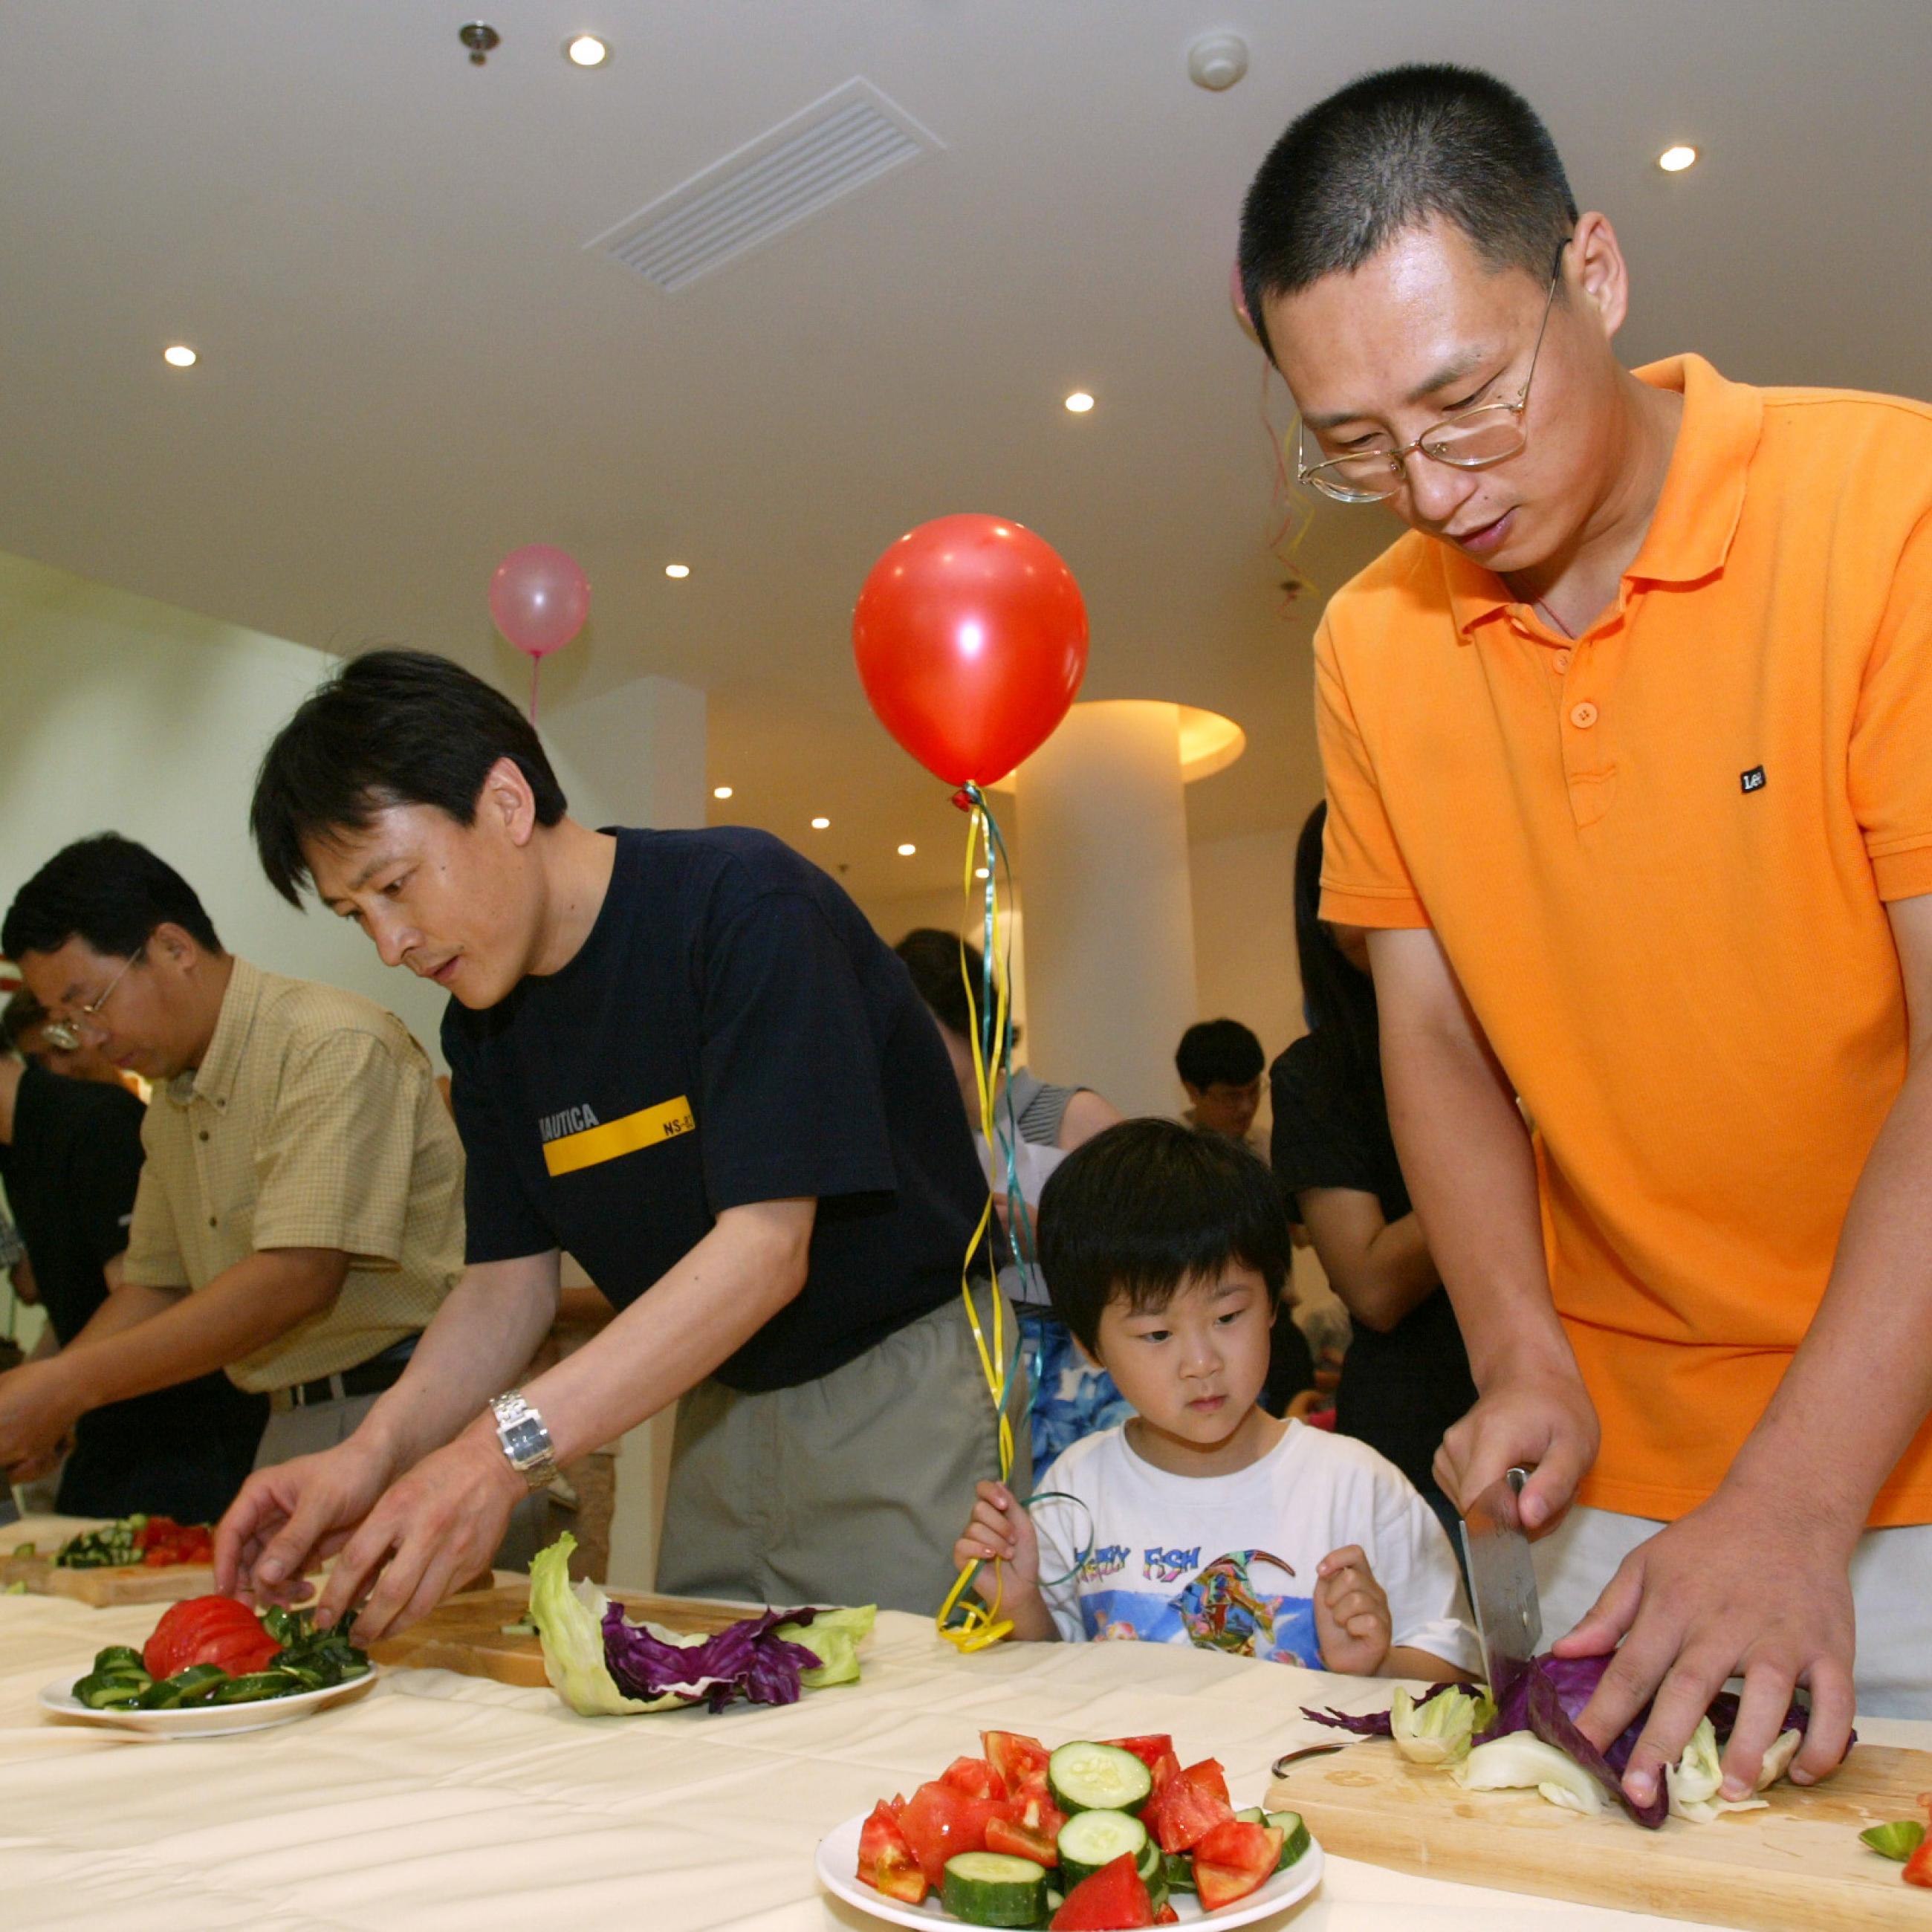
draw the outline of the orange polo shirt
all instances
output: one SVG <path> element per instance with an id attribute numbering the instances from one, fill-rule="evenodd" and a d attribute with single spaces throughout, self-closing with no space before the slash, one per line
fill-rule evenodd
<path id="1" fill-rule="evenodd" d="M 1685 397 L 1679 436 L 1653 523 L 1610 610 L 1575 641 L 1556 634 L 1490 573 L 1444 544 L 1408 533 L 1332 599 L 1316 640 L 1318 716 L 1330 802 L 1323 878 L 1324 916 L 1376 928 L 1433 927 L 1495 1050 L 1534 1120 L 1545 1245 L 1553 1294 L 1603 1424 L 1603 1450 L 1581 1499 L 1603 1508 L 1673 1520 L 1711 1493 L 1762 1411 L 1818 1307 L 1852 1192 L 1906 1072 L 1906 1010 L 1884 902 L 1932 892 L 1932 408 L 1836 391 L 1746 388 L 1689 356 L 1637 373 Z M 1874 1525 L 1932 1522 L 1932 1425 L 1928 1425 L 1879 1494 Z"/>

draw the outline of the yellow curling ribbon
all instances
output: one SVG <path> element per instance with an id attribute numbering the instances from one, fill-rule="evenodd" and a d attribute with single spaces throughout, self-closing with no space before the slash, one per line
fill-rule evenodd
<path id="1" fill-rule="evenodd" d="M 994 1121 L 995 1076 L 1007 1052 L 1009 984 L 997 944 L 998 834 L 978 786 L 964 788 L 972 804 L 964 873 L 964 892 L 969 903 L 973 900 L 974 863 L 983 847 L 986 877 L 984 896 L 985 962 L 990 987 L 974 988 L 962 948 L 961 972 L 977 1021 L 970 1036 L 981 1124 L 990 1151 L 999 1148 Z M 1000 1482 L 1010 1486 L 1015 1451 L 1012 1423 L 1007 1412 L 1008 1379 L 1004 1324 L 1004 1298 L 995 1274 L 992 1283 L 992 1333 L 990 1344 L 974 1304 L 970 1272 L 971 1259 L 988 1237 L 994 1210 L 991 1187 L 962 1265 L 962 1295 L 997 1419 Z M 1002 1561 L 994 1558 L 995 1592 L 990 1605 L 974 1601 L 968 1593 L 981 1564 L 976 1561 L 964 1567 L 934 1619 L 940 1634 L 964 1653 L 988 1648 L 1012 1633 L 1012 1620 L 1000 1618 Z"/>

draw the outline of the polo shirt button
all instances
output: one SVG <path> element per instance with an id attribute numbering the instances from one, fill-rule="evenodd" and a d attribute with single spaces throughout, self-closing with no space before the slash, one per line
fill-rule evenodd
<path id="1" fill-rule="evenodd" d="M 218 1217 L 212 1215 L 208 1219 L 208 1226 L 212 1229 L 218 1226 Z"/>
<path id="2" fill-rule="evenodd" d="M 1573 654 L 1570 650 L 1562 649 L 1556 652 L 1552 660 L 1555 669 L 1559 674 L 1566 673 L 1572 662 Z"/>
<path id="3" fill-rule="evenodd" d="M 204 1143 L 208 1141 L 210 1136 L 208 1130 L 203 1130 L 199 1131 L 199 1139 Z"/>
<path id="4" fill-rule="evenodd" d="M 1583 701 L 1574 706 L 1569 714 L 1571 723 L 1579 729 L 1586 729 L 1594 725 L 1598 717 L 1598 708 L 1592 703 Z"/>

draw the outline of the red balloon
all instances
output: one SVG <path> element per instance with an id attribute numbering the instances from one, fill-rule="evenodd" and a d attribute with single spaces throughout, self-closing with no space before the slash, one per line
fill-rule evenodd
<path id="1" fill-rule="evenodd" d="M 878 718 L 908 752 L 950 785 L 1000 780 L 1045 741 L 1064 717 L 1081 684 L 1088 657 L 1088 620 L 1078 585 L 1063 560 L 1043 539 L 1011 520 L 982 514 L 953 514 L 922 524 L 892 544 L 868 574 L 854 614 L 854 641 L 860 680 Z"/>
<path id="2" fill-rule="evenodd" d="M 516 649 L 537 661 L 569 643 L 581 629 L 589 614 L 590 586 L 575 559 L 559 548 L 541 544 L 525 545 L 508 554 L 498 566 L 488 587 L 491 616 L 502 634 Z"/>

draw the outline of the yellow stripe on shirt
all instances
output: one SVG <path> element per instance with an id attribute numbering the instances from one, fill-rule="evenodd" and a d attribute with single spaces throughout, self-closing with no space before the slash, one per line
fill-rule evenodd
<path id="1" fill-rule="evenodd" d="M 681 1096 L 598 1126 L 560 1137 L 544 1144 L 544 1154 L 548 1172 L 554 1178 L 610 1160 L 694 1130 L 695 1124 L 687 1097 Z"/>

